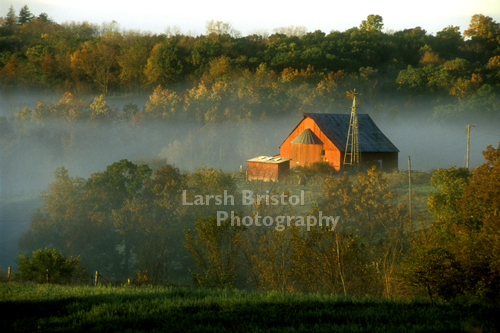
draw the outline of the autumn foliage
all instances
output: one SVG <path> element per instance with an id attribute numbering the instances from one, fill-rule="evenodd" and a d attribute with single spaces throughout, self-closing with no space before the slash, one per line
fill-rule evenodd
<path id="1" fill-rule="evenodd" d="M 24 250 L 31 251 L 50 244 L 70 255 L 80 255 L 81 261 L 91 269 L 97 268 L 109 277 L 124 278 L 138 271 L 152 284 L 186 278 L 186 271 L 196 286 L 219 288 L 255 288 L 261 290 L 271 290 L 385 297 L 427 297 L 431 300 L 497 301 L 500 284 L 498 211 L 499 165 L 500 149 L 489 146 L 484 154 L 487 161 L 470 174 L 465 168 L 438 170 L 432 174 L 431 183 L 437 190 L 428 195 L 428 208 L 434 218 L 433 224 L 420 226 L 409 220 L 406 207 L 394 205 L 394 196 L 384 175 L 374 168 L 354 175 L 328 177 L 323 181 L 321 198 L 306 213 L 293 206 L 254 201 L 252 206 L 243 206 L 239 199 L 220 207 L 213 201 L 200 206 L 183 204 L 213 193 L 227 193 L 239 198 L 237 182 L 232 174 L 204 167 L 185 174 L 167 164 L 153 174 L 149 167 L 124 160 L 109 165 L 105 171 L 94 174 L 88 179 L 70 177 L 64 168 L 58 169 L 48 192 L 43 193 L 44 205 L 33 214 L 29 229 L 19 243 Z M 328 216 L 340 216 L 334 228 L 324 225 L 307 229 L 304 220 L 296 219 L 280 228 L 274 226 L 232 224 L 231 219 L 220 222 L 216 217 L 219 210 L 233 211 L 241 219 L 242 215 L 257 216 L 317 216 L 319 211 Z M 273 190 L 271 194 L 289 196 L 290 192 Z"/>
<path id="2" fill-rule="evenodd" d="M 449 26 L 433 35 L 418 27 L 390 33 L 383 31 L 384 24 L 381 15 L 371 15 L 358 26 L 344 31 L 308 32 L 293 28 L 279 28 L 272 34 L 242 36 L 226 23 L 213 21 L 207 25 L 207 32 L 196 37 L 180 33 L 154 34 L 119 31 L 115 23 L 92 24 L 88 22 L 59 24 L 47 19 L 46 15 L 23 18 L 23 24 L 11 23 L 19 19 L 11 12 L 0 27 L 0 87 L 6 92 L 21 88 L 32 88 L 61 93 L 105 95 L 136 94 L 152 95 L 144 110 L 134 112 L 133 120 L 148 118 L 156 120 L 197 119 L 201 124 L 234 120 L 257 119 L 294 112 L 304 112 L 313 106 L 318 110 L 328 110 L 345 102 L 342 94 L 355 86 L 370 103 L 382 105 L 387 109 L 407 109 L 415 97 L 429 96 L 434 115 L 447 118 L 449 112 L 468 114 L 480 107 L 494 116 L 498 103 L 499 70 L 498 66 L 500 31 L 499 24 L 490 17 L 479 14 L 472 17 L 469 27 L 462 36 L 458 27 Z M 394 105 L 394 91 L 404 100 Z M 385 100 L 389 92 L 392 101 Z"/>
<path id="3" fill-rule="evenodd" d="M 401 276 L 412 292 L 420 292 L 426 294 L 431 298 L 468 300 L 484 300 L 494 302 L 498 301 L 500 286 L 499 248 L 500 244 L 499 212 L 500 164 L 500 145 L 497 149 L 489 146 L 483 154 L 487 162 L 479 166 L 470 176 L 466 168 L 440 170 L 433 175 L 432 183 L 439 191 L 429 195 L 428 208 L 434 215 L 435 221 L 430 228 L 415 234 L 412 238 L 412 248 L 405 257 L 401 270 Z"/>

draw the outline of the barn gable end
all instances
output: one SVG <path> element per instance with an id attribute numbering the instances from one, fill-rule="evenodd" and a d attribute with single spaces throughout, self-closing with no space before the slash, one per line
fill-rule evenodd
<path id="1" fill-rule="evenodd" d="M 291 158 L 290 165 L 292 167 L 311 164 L 317 161 L 323 161 L 333 166 L 336 170 L 340 170 L 342 166 L 349 126 L 350 114 L 328 114 L 306 113 L 301 121 L 284 141 L 280 147 L 280 157 Z M 398 150 L 392 143 L 380 130 L 368 114 L 358 114 L 359 142 L 362 163 L 366 166 L 376 165 L 386 172 L 398 167 Z M 315 144 L 297 145 L 294 140 L 303 140 L 298 136 L 311 137 L 317 142 Z M 320 156 L 317 153 L 319 142 L 323 143 Z"/>

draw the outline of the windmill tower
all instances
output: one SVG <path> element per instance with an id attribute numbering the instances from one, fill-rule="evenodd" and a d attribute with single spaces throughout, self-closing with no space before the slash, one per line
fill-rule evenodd
<path id="1" fill-rule="evenodd" d="M 356 96 L 357 94 L 355 90 L 347 93 L 347 97 L 353 97 L 353 102 L 351 110 L 350 122 L 345 150 L 344 159 L 344 166 L 350 165 L 351 170 L 353 167 L 359 166 L 361 161 L 359 148 L 358 125 L 358 121 L 356 111 Z"/>

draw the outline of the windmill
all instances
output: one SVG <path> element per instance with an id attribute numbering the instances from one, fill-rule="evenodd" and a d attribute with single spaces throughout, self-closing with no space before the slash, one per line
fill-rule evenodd
<path id="1" fill-rule="evenodd" d="M 361 161 L 359 148 L 358 125 L 358 121 L 356 111 L 356 91 L 355 88 L 352 92 L 347 92 L 347 97 L 352 97 L 353 101 L 351 112 L 350 121 L 344 157 L 344 166 L 349 165 L 351 168 L 359 166 Z"/>

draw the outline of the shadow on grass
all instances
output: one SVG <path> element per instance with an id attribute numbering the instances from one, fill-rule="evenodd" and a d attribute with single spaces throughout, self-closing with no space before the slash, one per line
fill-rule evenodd
<path id="1" fill-rule="evenodd" d="M 305 295 L 278 297 L 259 296 L 259 294 L 231 292 L 229 293 L 209 291 L 205 293 L 179 290 L 175 292 L 143 293 L 138 289 L 132 294 L 112 294 L 64 298 L 59 300 L 21 301 L 0 301 L 1 325 L 8 332 L 150 332 L 157 331 L 180 332 L 223 332 L 246 331 L 271 332 L 348 332 L 359 331 L 382 332 L 455 332 L 459 331 L 480 332 L 498 332 L 500 327 L 497 323 L 498 308 L 482 305 L 438 304 L 432 305 L 426 302 L 408 302 L 373 300 L 360 300 L 344 298 L 326 297 L 319 299 Z"/>

